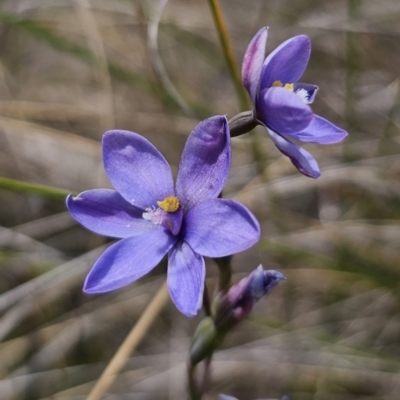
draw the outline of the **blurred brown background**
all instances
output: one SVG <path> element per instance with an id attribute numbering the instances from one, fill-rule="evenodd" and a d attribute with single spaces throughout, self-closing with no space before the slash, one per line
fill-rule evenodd
<path id="1" fill-rule="evenodd" d="M 213 361 L 211 389 L 207 399 L 215 399 L 220 392 L 246 400 L 287 396 L 294 400 L 397 399 L 400 395 L 400 160 L 398 156 L 400 145 L 400 2 L 396 0 L 223 0 L 221 4 L 239 65 L 249 40 L 262 26 L 269 25 L 268 52 L 290 37 L 304 33 L 311 37 L 313 52 L 303 82 L 316 83 L 320 88 L 313 110 L 350 132 L 344 143 L 333 146 L 305 146 L 319 162 L 323 176 L 317 181 L 301 176 L 261 130 L 233 140 L 233 164 L 225 195 L 243 201 L 261 220 L 263 240 L 251 250 L 234 257 L 235 281 L 258 266 L 281 270 L 289 279 L 258 304 L 251 318 L 229 335 Z M 131 130 L 144 135 L 156 145 L 176 170 L 185 139 L 199 120 L 215 114 L 235 115 L 240 109 L 206 0 L 1 0 L 0 5 L 0 176 L 49 185 L 77 192 L 90 188 L 109 186 L 102 168 L 100 142 L 102 134 L 111 127 Z M 80 228 L 65 211 L 63 202 L 8 192 L 0 189 L 0 400 L 83 399 L 163 281 L 165 264 L 134 285 L 110 294 L 89 297 L 80 293 L 84 277 L 108 241 Z M 189 321 L 168 304 L 104 399 L 185 399 L 185 362 L 191 337 L 201 317 Z M 211 261 L 208 266 L 209 285 L 213 285 L 217 270 Z M 258 144 L 261 156 L 253 158 L 252 141 Z"/>

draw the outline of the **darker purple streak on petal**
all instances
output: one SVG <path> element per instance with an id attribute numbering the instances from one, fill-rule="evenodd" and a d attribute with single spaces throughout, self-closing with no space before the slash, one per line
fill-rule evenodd
<path id="1" fill-rule="evenodd" d="M 320 173 L 317 162 L 315 160 L 308 152 L 280 135 L 268 129 L 271 138 L 278 149 L 285 155 L 290 158 L 293 165 L 303 174 L 312 178 L 316 178 L 320 177 Z"/>
<path id="2" fill-rule="evenodd" d="M 112 291 L 123 287 L 137 280 L 152 270 L 161 261 L 165 254 L 169 251 L 176 241 L 175 237 L 167 233 L 162 227 L 158 227 L 142 235 L 124 239 L 114 244 L 103 253 L 92 268 L 87 277 L 84 286 L 84 292 L 89 293 L 102 293 Z"/>
<path id="3" fill-rule="evenodd" d="M 170 295 L 178 310 L 187 316 L 192 317 L 198 314 L 202 307 L 205 275 L 205 265 L 203 257 L 195 253 L 187 243 L 180 241 L 169 251 L 168 272 L 168 284 Z"/>
<path id="4" fill-rule="evenodd" d="M 96 233 L 107 236 L 118 238 L 123 238 L 131 236 L 139 235 L 155 227 L 149 222 L 144 220 L 142 217 L 143 210 L 137 207 L 132 206 L 115 191 L 107 189 L 86 190 L 75 197 L 69 195 L 66 200 L 67 206 L 70 212 L 75 219 L 86 228 Z"/>
<path id="5" fill-rule="evenodd" d="M 172 174 L 168 163 L 158 150 L 145 138 L 133 132 L 118 130 L 113 130 L 105 133 L 103 137 L 103 157 L 105 169 L 109 179 L 114 187 L 128 202 L 133 203 L 137 206 L 142 208 L 146 208 L 150 206 L 155 206 L 157 201 L 161 201 L 166 197 L 174 194 Z"/>
<path id="6" fill-rule="evenodd" d="M 224 116 L 216 116 L 205 120 L 198 124 L 190 135 L 186 143 L 179 166 L 176 185 L 176 192 L 182 206 L 184 212 L 201 202 L 208 199 L 217 197 L 222 190 L 227 179 L 229 171 L 231 155 L 230 139 L 228 123 Z"/>
<path id="7" fill-rule="evenodd" d="M 347 136 L 347 132 L 340 128 L 323 118 L 315 115 L 313 120 L 309 126 L 304 130 L 300 132 L 296 133 L 290 136 L 300 141 L 305 142 L 320 144 L 332 144 L 337 143 L 341 141 Z"/>
<path id="8" fill-rule="evenodd" d="M 294 83 L 298 81 L 303 74 L 307 66 L 311 51 L 311 43 L 309 38 L 304 35 L 299 35 L 286 41 L 276 48 L 273 52 L 269 54 L 264 63 L 261 75 L 261 90 L 269 87 L 277 80 L 281 81 L 283 85 L 287 83 Z"/>
<path id="9" fill-rule="evenodd" d="M 260 82 L 261 71 L 265 56 L 265 49 L 268 33 L 268 28 L 264 27 L 259 30 L 253 38 L 248 46 L 243 59 L 242 68 L 242 80 L 245 87 L 251 96 L 253 103 L 255 103 L 258 86 Z"/>
<path id="10" fill-rule="evenodd" d="M 314 101 L 316 94 L 318 90 L 318 86 L 310 84 L 299 83 L 295 83 L 294 86 L 294 92 L 296 93 L 304 91 L 306 94 L 305 98 L 306 104 L 310 104 Z"/>
<path id="11" fill-rule="evenodd" d="M 224 199 L 214 199 L 205 201 L 190 210 L 184 218 L 184 224 L 183 239 L 187 241 L 194 251 L 204 256 L 213 257 L 221 257 L 233 254 L 247 249 L 256 243 L 260 237 L 260 227 L 257 221 L 247 208 L 234 200 Z"/>
<path id="12" fill-rule="evenodd" d="M 304 130 L 311 122 L 313 118 L 313 114 L 311 108 L 301 100 L 299 96 L 292 92 L 284 88 L 274 87 L 261 92 L 257 105 L 257 119 L 262 122 L 274 131 L 284 134 L 290 134 Z"/>

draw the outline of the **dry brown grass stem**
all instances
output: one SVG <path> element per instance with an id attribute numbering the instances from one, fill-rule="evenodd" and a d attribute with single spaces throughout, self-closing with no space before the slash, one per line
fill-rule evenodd
<path id="1" fill-rule="evenodd" d="M 169 296 L 166 283 L 164 283 L 154 297 L 120 347 L 87 397 L 87 400 L 99 400 L 111 385 L 116 377 L 116 374 L 122 369 L 130 355 L 139 343 L 150 327 L 159 313 L 166 304 Z"/>

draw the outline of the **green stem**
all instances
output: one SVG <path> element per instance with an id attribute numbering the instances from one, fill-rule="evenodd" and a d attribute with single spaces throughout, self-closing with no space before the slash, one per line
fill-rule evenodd
<path id="1" fill-rule="evenodd" d="M 235 137 L 249 132 L 255 128 L 259 123 L 254 119 L 253 111 L 246 111 L 238 114 L 233 117 L 229 120 L 230 134 L 231 137 Z"/>
<path id="2" fill-rule="evenodd" d="M 235 137 L 249 132 L 251 139 L 251 144 L 253 156 L 256 162 L 257 172 L 261 177 L 264 182 L 266 182 L 267 178 L 265 170 L 266 164 L 266 156 L 263 151 L 261 143 L 255 132 L 251 132 L 259 123 L 254 117 L 254 111 L 245 111 L 236 115 L 229 120 L 230 133 L 231 137 Z"/>
<path id="3" fill-rule="evenodd" d="M 218 258 L 214 258 L 215 262 L 216 262 L 219 269 L 219 286 L 218 290 L 225 293 L 229 290 L 231 279 L 232 274 L 231 263 L 232 255 L 224 257 Z"/>
<path id="4" fill-rule="evenodd" d="M 356 100 L 354 91 L 354 87 L 356 83 L 358 68 L 358 57 L 357 34 L 349 29 L 346 35 L 347 68 L 346 81 L 346 120 L 348 129 L 354 128 L 357 122 L 355 106 Z M 356 21 L 358 17 L 361 5 L 360 0 L 348 0 L 347 4 L 348 12 L 348 16 L 350 23 Z"/>
<path id="5" fill-rule="evenodd" d="M 0 189 L 6 190 L 19 193 L 37 195 L 55 200 L 65 201 L 66 196 L 72 192 L 70 191 L 54 187 L 43 185 L 35 184 L 17 180 L 1 177 L 0 178 Z"/>
<path id="6" fill-rule="evenodd" d="M 238 98 L 240 102 L 240 106 L 242 110 L 249 108 L 249 103 L 247 94 L 242 82 L 238 66 L 235 59 L 227 30 L 226 25 L 223 18 L 221 8 L 219 4 L 218 0 L 208 0 L 208 1 L 221 44 L 226 62 L 228 66 L 230 74 L 236 90 Z"/>
<path id="7" fill-rule="evenodd" d="M 201 400 L 202 396 L 200 392 L 199 391 L 198 385 L 196 381 L 196 368 L 189 360 L 188 367 L 188 380 L 189 390 L 190 400 Z"/>

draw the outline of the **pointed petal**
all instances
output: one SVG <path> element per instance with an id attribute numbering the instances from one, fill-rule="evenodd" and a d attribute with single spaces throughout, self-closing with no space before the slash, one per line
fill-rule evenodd
<path id="1" fill-rule="evenodd" d="M 227 199 L 211 199 L 203 202 L 189 211 L 185 217 L 185 221 L 184 240 L 187 241 L 194 251 L 204 256 L 213 257 L 221 257 L 233 254 L 247 249 L 257 242 L 260 237 L 260 227 L 258 222 L 248 209 L 236 201 Z"/>
<path id="2" fill-rule="evenodd" d="M 265 50 L 269 28 L 265 27 L 258 31 L 258 32 L 253 38 L 248 46 L 243 59 L 242 68 L 242 80 L 245 87 L 249 93 L 254 103 L 256 98 L 257 89 L 260 82 L 261 72 L 265 56 Z"/>
<path id="3" fill-rule="evenodd" d="M 347 136 L 347 132 L 340 128 L 336 126 L 327 120 L 319 116 L 315 115 L 313 120 L 309 126 L 304 130 L 300 132 L 290 135 L 294 138 L 300 141 L 305 142 L 320 144 L 330 144 L 337 143 L 341 141 Z"/>
<path id="4" fill-rule="evenodd" d="M 175 237 L 167 233 L 160 227 L 152 230 L 142 235 L 124 239 L 110 246 L 99 258 L 89 273 L 85 281 L 84 288 L 84 292 L 89 293 L 102 293 L 112 291 L 123 287 L 137 280 L 152 270 L 161 261 L 165 254 L 169 251 L 176 241 Z"/>
<path id="5" fill-rule="evenodd" d="M 294 86 L 294 92 L 302 99 L 304 103 L 308 104 L 312 104 L 315 98 L 316 94 L 318 90 L 318 86 L 310 84 L 299 83 L 295 83 Z"/>
<path id="6" fill-rule="evenodd" d="M 309 38 L 304 35 L 300 35 L 287 40 L 275 49 L 266 59 L 263 66 L 261 76 L 261 90 L 272 86 L 275 81 L 279 81 L 284 85 L 287 83 L 294 83 L 298 81 L 303 74 L 307 66 L 311 51 L 311 43 Z"/>
<path id="7" fill-rule="evenodd" d="M 143 210 L 137 207 L 132 206 L 115 191 L 107 189 L 86 190 L 75 197 L 68 195 L 66 202 L 68 209 L 74 218 L 86 228 L 98 234 L 118 238 L 124 238 L 139 235 L 152 229 L 155 226 L 142 218 Z"/>
<path id="8" fill-rule="evenodd" d="M 307 105 L 294 93 L 284 88 L 276 87 L 265 90 L 261 94 L 257 106 L 257 118 L 273 130 L 282 134 L 290 134 L 304 130 L 311 122 L 313 118 L 313 114 L 311 108 Z"/>
<path id="9" fill-rule="evenodd" d="M 216 116 L 203 121 L 197 125 L 187 140 L 180 163 L 177 177 L 176 188 L 176 192 L 184 211 L 207 199 L 216 198 L 220 193 L 225 184 L 229 171 L 231 155 L 230 138 L 228 122 L 224 116 Z"/>
<path id="10" fill-rule="evenodd" d="M 303 174 L 310 177 L 315 179 L 320 177 L 320 173 L 318 165 L 315 159 L 305 150 L 278 134 L 267 128 L 270 136 L 277 148 L 285 155 L 289 157 L 293 165 Z"/>
<path id="11" fill-rule="evenodd" d="M 139 207 L 144 208 L 156 205 L 156 201 L 161 201 L 166 197 L 174 194 L 172 174 L 168 163 L 158 150 L 145 138 L 133 132 L 118 130 L 113 130 L 105 133 L 103 137 L 103 157 L 105 169 L 109 179 L 116 190 L 129 202 Z"/>
<path id="12" fill-rule="evenodd" d="M 203 296 L 205 276 L 205 265 L 203 257 L 195 253 L 186 242 L 181 241 L 169 251 L 168 274 L 168 285 L 171 297 L 178 310 L 188 317 L 192 317 L 198 314 L 201 309 L 203 302 Z"/>

